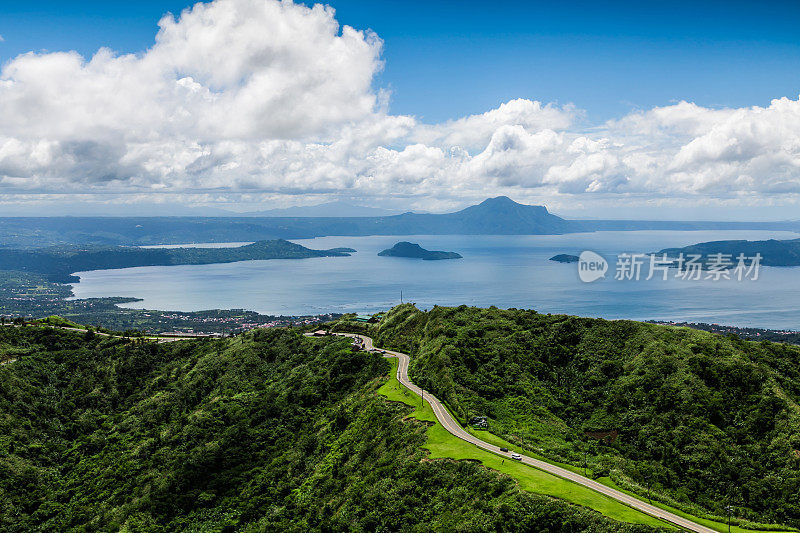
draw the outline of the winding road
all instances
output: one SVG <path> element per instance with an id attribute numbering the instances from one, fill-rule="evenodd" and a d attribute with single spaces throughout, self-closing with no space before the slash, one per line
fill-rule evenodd
<path id="1" fill-rule="evenodd" d="M 650 504 L 632 496 L 571 471 L 526 455 L 521 455 L 521 462 L 528 465 L 591 489 L 649 515 L 666 521 L 683 529 L 700 533 L 718 533 L 712 529 Z M 383 350 L 385 357 L 398 357 L 397 380 L 411 391 L 427 400 L 440 424 L 451 434 L 484 450 L 511 459 L 512 451 L 502 452 L 498 446 L 490 444 L 465 431 L 440 401 L 430 392 L 423 394 L 423 390 L 408 378 L 409 356 L 403 353 L 389 350 Z M 367 336 L 347 333 L 336 333 L 339 335 L 359 339 L 365 350 L 374 350 L 373 339 Z M 184 339 L 180 338 L 144 337 L 145 339 L 160 342 L 173 342 Z M 56 327 L 59 329 L 85 333 L 82 329 L 66 327 Z M 97 335 L 112 337 L 116 336 L 97 331 Z M 4 361 L 9 364 L 15 360 Z"/>
<path id="2" fill-rule="evenodd" d="M 143 339 L 156 342 L 157 344 L 172 342 L 188 339 L 190 337 L 170 337 L 148 336 L 144 336 L 142 337 L 126 337 L 129 339 Z M 84 329 L 64 326 L 36 325 L 30 325 L 26 327 L 47 327 L 60 330 L 76 332 L 85 334 L 88 330 Z M 127 338 L 122 336 L 101 332 L 95 331 L 95 335 L 112 338 Z M 6 365 L 17 361 L 16 357 L 15 359 L 9 359 L 4 361 L 0 361 L 0 365 Z M 11 323 L 5 323 L 0 325 L 7 327 L 21 327 L 20 325 Z"/>
<path id="3" fill-rule="evenodd" d="M 520 462 L 591 489 L 649 515 L 666 521 L 683 529 L 700 533 L 718 533 L 712 529 L 650 504 L 632 496 L 571 471 L 537 459 L 523 455 Z M 464 430 L 439 400 L 429 392 L 425 392 L 424 397 L 429 403 L 439 422 L 445 429 L 453 435 L 478 447 L 498 455 L 511 459 L 512 452 L 502 452 L 499 447 L 483 441 Z M 398 357 L 397 380 L 410 390 L 418 395 L 423 396 L 423 390 L 408 379 L 409 356 L 403 353 L 389 350 L 383 350 L 386 357 Z M 336 334 L 353 338 L 360 339 L 365 350 L 374 350 L 372 338 L 363 335 L 353 334 Z"/>
<path id="4" fill-rule="evenodd" d="M 94 331 L 95 335 L 112 338 L 144 339 L 145 340 L 155 341 L 158 343 L 165 343 L 197 338 L 200 337 L 189 337 L 171 336 L 167 337 L 155 335 L 151 335 L 139 337 L 125 337 L 121 335 L 110 334 L 98 331 Z M 88 330 L 87 329 L 64 326 L 54 326 L 47 324 L 28 324 L 24 327 L 42 327 L 74 332 L 86 334 Z M 23 326 L 9 322 L 1 324 L 2 326 L 9 327 L 23 327 Z"/>

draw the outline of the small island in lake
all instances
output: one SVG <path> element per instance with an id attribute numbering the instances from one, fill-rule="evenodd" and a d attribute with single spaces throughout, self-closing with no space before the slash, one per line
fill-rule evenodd
<path id="1" fill-rule="evenodd" d="M 548 260 L 563 263 L 575 263 L 579 261 L 579 257 L 574 255 L 564 254 L 559 254 L 552 257 Z"/>
<path id="2" fill-rule="evenodd" d="M 398 242 L 392 248 L 381 251 L 378 255 L 383 256 L 415 258 L 419 258 L 425 260 L 459 259 L 463 257 L 459 254 L 454 252 L 436 251 L 430 251 L 423 248 L 418 244 L 407 242 Z"/>

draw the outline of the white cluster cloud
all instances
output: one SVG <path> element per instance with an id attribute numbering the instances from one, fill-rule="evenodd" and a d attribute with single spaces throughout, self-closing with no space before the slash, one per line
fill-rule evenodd
<path id="1" fill-rule="evenodd" d="M 372 119 L 380 98 L 371 88 L 373 76 L 380 67 L 381 41 L 374 35 L 338 25 L 331 9 L 319 5 L 309 8 L 289 2 L 249 0 L 221 0 L 207 4 L 198 4 L 175 20 L 170 14 L 162 19 L 154 46 L 142 54 L 117 55 L 103 48 L 87 61 L 76 53 L 25 53 L 4 66 L 0 75 L 0 174 L 12 179 L 29 179 L 34 187 L 56 187 L 73 183 L 124 182 L 141 187 L 206 186 L 206 174 L 214 185 L 228 169 L 233 187 L 240 181 L 251 182 L 258 169 L 238 166 L 228 159 L 240 158 L 257 162 L 269 141 L 301 138 L 310 139 L 335 137 L 342 124 Z"/>
<path id="2" fill-rule="evenodd" d="M 161 19 L 154 45 L 143 53 L 120 55 L 103 48 L 88 60 L 74 52 L 28 53 L 9 61 L 0 72 L 0 194 L 98 193 L 138 195 L 152 193 L 322 194 L 346 191 L 349 196 L 428 196 L 433 204 L 460 197 L 478 198 L 500 192 L 522 197 L 552 195 L 612 195 L 632 197 L 732 197 L 800 194 L 800 99 L 780 98 L 765 107 L 714 110 L 685 102 L 635 113 L 589 130 L 581 130 L 582 113 L 571 105 L 559 106 L 522 99 L 512 100 L 488 112 L 433 125 L 388 113 L 388 94 L 372 85 L 381 67 L 382 42 L 377 35 L 337 24 L 333 10 L 320 4 L 310 8 L 284 0 L 216 0 Z"/>

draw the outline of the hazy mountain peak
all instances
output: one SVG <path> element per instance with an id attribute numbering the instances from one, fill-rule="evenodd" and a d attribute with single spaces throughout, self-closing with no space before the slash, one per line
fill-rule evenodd
<path id="1" fill-rule="evenodd" d="M 496 206 L 520 206 L 525 205 L 516 202 L 507 196 L 502 195 L 492 198 L 488 198 L 479 204 L 477 205 Z"/>
<path id="2" fill-rule="evenodd" d="M 569 222 L 549 213 L 545 207 L 520 204 L 505 196 L 500 196 L 487 199 L 479 204 L 471 206 L 452 214 L 441 216 L 452 221 L 458 221 L 459 228 L 457 233 L 492 234 L 525 234 L 562 233 L 569 230 Z"/>
<path id="3" fill-rule="evenodd" d="M 473 215 L 477 214 L 499 216 L 527 216 L 532 214 L 540 216 L 549 214 L 547 210 L 544 206 L 537 206 L 522 204 L 518 203 L 506 196 L 497 196 L 499 197 L 489 198 L 479 204 L 468 207 L 459 212 Z"/>
<path id="4" fill-rule="evenodd" d="M 489 198 L 478 204 L 470 207 L 477 210 L 489 210 L 495 212 L 505 211 L 509 212 L 513 212 L 521 210 L 536 210 L 540 212 L 548 212 L 544 206 L 529 205 L 519 203 L 506 196 L 497 196 L 499 197 Z"/>

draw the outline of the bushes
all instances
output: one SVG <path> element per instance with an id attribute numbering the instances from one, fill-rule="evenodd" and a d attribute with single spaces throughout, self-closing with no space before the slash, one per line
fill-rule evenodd
<path id="1" fill-rule="evenodd" d="M 582 465 L 584 448 L 590 451 L 590 464 L 597 473 L 608 472 L 612 463 L 627 484 L 659 484 L 664 497 L 689 500 L 720 516 L 725 505 L 734 504 L 738 516 L 759 521 L 777 521 L 800 526 L 800 506 L 793 495 L 800 491 L 800 471 L 792 450 L 800 449 L 800 348 L 768 343 L 753 343 L 692 330 L 630 322 L 543 315 L 530 311 L 467 308 L 436 308 L 427 314 L 405 305 L 392 311 L 381 324 L 378 338 L 386 348 L 412 348 L 411 379 L 443 398 L 463 422 L 474 416 L 490 416 L 490 431 L 554 459 Z M 584 433 L 617 430 L 619 437 L 612 443 L 589 439 Z"/>
<path id="2" fill-rule="evenodd" d="M 0 367 L 0 530 L 5 531 L 303 531 L 646 531 L 636 527 L 615 523 L 594 512 L 519 491 L 512 479 L 470 463 L 424 460 L 425 425 L 404 421 L 409 408 L 386 401 L 373 392 L 390 367 L 379 355 L 351 351 L 347 338 L 308 339 L 288 330 L 261 330 L 240 338 L 145 345 L 42 328 L 0 330 L 0 346 L 26 351 L 16 364 Z"/>

